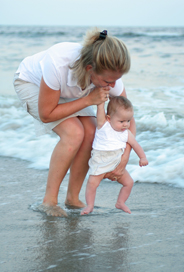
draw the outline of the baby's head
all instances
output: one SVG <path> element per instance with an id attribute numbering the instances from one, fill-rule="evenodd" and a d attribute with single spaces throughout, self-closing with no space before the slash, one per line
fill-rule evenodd
<path id="1" fill-rule="evenodd" d="M 132 103 L 126 98 L 122 96 L 118 96 L 111 98 L 107 108 L 107 120 L 111 125 L 114 130 L 119 131 L 123 131 L 129 128 L 130 126 L 130 121 L 132 118 L 134 113 Z"/>

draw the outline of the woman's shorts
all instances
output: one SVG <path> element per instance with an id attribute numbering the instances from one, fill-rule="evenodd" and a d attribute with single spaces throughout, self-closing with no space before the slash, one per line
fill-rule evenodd
<path id="1" fill-rule="evenodd" d="M 63 121 L 67 119 L 72 117 L 83 116 L 96 116 L 96 115 L 92 106 L 87 107 L 69 116 L 59 120 L 53 122 L 47 123 L 43 123 L 40 119 L 38 111 L 38 106 L 39 88 L 38 86 L 32 83 L 19 79 L 19 74 L 15 74 L 14 81 L 14 87 L 23 107 L 30 115 L 34 117 L 34 122 L 36 134 L 38 136 L 49 133 L 51 132 L 53 128 L 54 128 Z M 77 99 L 61 98 L 60 97 L 58 105 L 59 104 L 60 104 L 76 100 Z"/>
<path id="2" fill-rule="evenodd" d="M 111 172 L 112 171 L 117 167 L 121 160 L 121 156 L 123 155 L 124 151 L 124 149 L 120 149 L 113 151 L 102 151 L 93 149 L 91 152 L 91 157 L 88 164 L 89 164 L 89 175 L 99 175 L 105 173 Z"/>

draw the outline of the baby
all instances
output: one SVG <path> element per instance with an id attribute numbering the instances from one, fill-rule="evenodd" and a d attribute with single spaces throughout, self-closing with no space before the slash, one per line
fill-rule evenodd
<path id="1" fill-rule="evenodd" d="M 106 173 L 113 171 L 117 167 L 121 160 L 121 157 L 126 147 L 126 142 L 130 144 L 139 157 L 140 158 L 139 163 L 140 166 L 144 166 L 148 165 L 148 161 L 144 152 L 141 146 L 139 145 L 134 136 L 128 128 L 130 127 L 130 122 L 134 114 L 132 105 L 130 101 L 126 98 L 122 96 L 112 97 L 109 103 L 107 109 L 107 116 L 105 113 L 104 107 L 104 103 L 97 106 L 97 127 L 93 144 L 93 149 L 91 153 L 91 157 L 89 161 L 89 177 L 86 189 L 86 198 L 87 206 L 82 210 L 81 215 L 87 214 L 93 211 L 96 193 L 96 190 Z M 130 209 L 125 205 L 125 203 L 129 196 L 131 192 L 134 183 L 129 173 L 125 170 L 124 174 L 116 179 L 119 183 L 123 185 L 120 191 L 115 207 L 128 213 L 131 213 Z"/>

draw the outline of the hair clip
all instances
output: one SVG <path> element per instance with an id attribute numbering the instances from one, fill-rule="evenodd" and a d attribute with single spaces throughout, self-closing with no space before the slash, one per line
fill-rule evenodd
<path id="1" fill-rule="evenodd" d="M 107 30 L 102 30 L 104 31 L 100 32 L 99 40 L 103 40 L 106 39 L 107 34 Z"/>

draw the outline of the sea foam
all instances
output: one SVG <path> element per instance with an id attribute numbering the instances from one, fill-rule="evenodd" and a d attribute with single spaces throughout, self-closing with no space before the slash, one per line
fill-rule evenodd
<path id="1" fill-rule="evenodd" d="M 137 140 L 143 148 L 149 161 L 149 165 L 141 168 L 138 163 L 139 159 L 133 150 L 131 153 L 130 160 L 127 168 L 135 181 L 170 184 L 181 187 L 184 187 L 184 172 L 183 170 L 184 160 L 183 156 L 184 152 L 183 138 L 184 124 L 184 119 L 176 119 L 175 116 L 166 117 L 163 111 L 154 115 L 144 114 L 140 119 L 136 118 L 137 130 Z M 1 116 L 0 125 L 0 155 L 22 159 L 30 162 L 29 167 L 37 169 L 49 169 L 49 163 L 52 152 L 59 139 L 57 135 L 53 133 L 41 136 L 40 138 L 35 136 L 33 118 L 23 110 L 16 97 L 11 97 L 7 99 L 0 97 L 0 101 L 2 105 L 0 112 Z M 138 115 L 136 111 L 134 115 Z"/>

